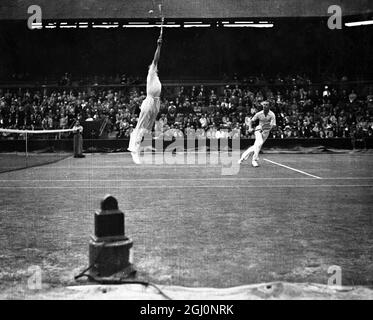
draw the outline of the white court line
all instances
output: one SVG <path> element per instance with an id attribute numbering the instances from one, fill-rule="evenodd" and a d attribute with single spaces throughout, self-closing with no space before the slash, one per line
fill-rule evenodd
<path id="1" fill-rule="evenodd" d="M 313 175 L 303 171 L 287 166 L 270 160 L 266 159 L 263 159 L 266 161 L 279 166 L 286 168 L 290 170 L 294 170 L 292 171 L 298 172 L 302 174 L 306 174 L 305 175 L 313 177 L 317 179 L 322 179 L 321 177 Z"/>
<path id="2" fill-rule="evenodd" d="M 74 165 L 66 167 L 67 166 L 61 167 L 57 166 L 53 167 L 43 165 L 26 168 L 28 167 L 26 167 L 19 170 L 34 169 L 44 170 L 49 169 L 67 169 L 71 170 L 92 169 L 123 169 L 146 168 L 162 168 L 166 169 L 175 168 L 222 168 L 224 164 L 218 165 L 203 164 L 197 165 L 169 165 L 165 164 L 153 165 L 137 165 L 133 164 L 135 165 L 125 166 L 90 166 L 86 167 L 74 166 Z M 15 167 L 2 167 L 0 168 L 7 169 L 11 169 Z"/>
<path id="3" fill-rule="evenodd" d="M 350 188 L 355 187 L 365 187 L 369 188 L 373 187 L 373 185 L 319 185 L 316 184 L 312 185 L 223 185 L 225 186 L 220 185 L 216 186 L 217 185 L 189 185 L 191 186 L 186 185 L 159 186 L 111 186 L 52 186 L 45 187 L 41 186 L 30 187 L 22 186 L 0 186 L 0 189 L 75 189 L 114 189 L 167 189 L 169 188 L 174 189 L 193 188 L 197 189 L 202 188 L 208 188 L 213 189 L 220 188 L 224 188 L 227 190 L 233 188 L 315 188 L 313 187 L 322 188 L 335 188 L 346 187 Z"/>
<path id="4" fill-rule="evenodd" d="M 239 152 L 238 150 L 236 151 L 229 150 L 225 150 L 220 152 L 216 151 L 200 151 L 178 152 L 172 152 L 172 153 L 167 151 L 161 152 L 162 151 L 156 152 L 142 152 L 139 154 L 140 158 L 144 158 L 152 156 L 170 156 L 175 157 L 176 155 L 180 156 L 183 155 L 186 157 L 192 155 L 218 155 L 222 154 L 226 155 L 227 154 L 231 155 Z M 108 154 L 103 157 L 99 154 L 92 154 L 92 156 L 89 156 L 89 154 L 84 154 L 86 155 L 86 159 L 93 158 L 97 158 L 101 159 L 103 158 L 108 160 L 110 159 L 107 158 L 112 157 L 120 159 L 121 155 L 129 158 L 130 160 L 132 157 L 131 152 L 120 154 L 116 153 L 112 153 Z"/>
<path id="5" fill-rule="evenodd" d="M 304 177 L 299 177 L 293 178 L 289 177 L 265 178 L 267 177 L 259 178 L 254 178 L 249 177 L 245 178 L 166 178 L 144 179 L 0 179 L 0 183 L 15 182 L 79 182 L 148 182 L 171 181 L 252 181 L 261 181 L 261 180 L 265 181 L 269 180 L 273 181 L 292 180 L 313 180 L 315 179 Z M 334 178 L 323 178 L 323 180 L 373 180 L 373 177 L 336 177 Z"/>
<path id="6" fill-rule="evenodd" d="M 150 182 L 171 181 L 244 181 L 257 180 L 255 181 L 266 180 L 315 180 L 310 178 L 158 178 L 154 179 L 70 179 L 11 179 L 1 179 L 0 183 L 7 182 Z"/>

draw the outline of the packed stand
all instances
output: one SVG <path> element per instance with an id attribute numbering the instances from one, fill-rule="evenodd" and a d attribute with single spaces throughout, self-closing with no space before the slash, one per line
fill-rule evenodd
<path id="1" fill-rule="evenodd" d="M 260 104 L 264 99 L 271 101 L 271 108 L 277 116 L 277 126 L 271 133 L 271 138 L 300 138 L 371 137 L 373 133 L 373 91 L 369 90 L 369 95 L 359 96 L 352 90 L 338 90 L 325 86 L 322 90 L 304 89 L 309 86 L 273 86 L 274 88 L 245 85 L 239 86 L 206 87 L 202 86 L 182 87 L 177 88 L 164 86 L 162 96 L 161 108 L 154 130 L 154 138 L 191 136 L 213 138 L 249 138 L 248 125 L 250 118 L 261 109 Z M 145 88 L 137 86 L 108 90 L 97 87 L 93 89 L 82 91 L 70 90 L 54 91 L 21 89 L 14 91 L 0 88 L 0 128 L 37 130 L 60 129 L 71 128 L 77 118 L 83 123 L 94 121 L 105 122 L 105 133 L 110 138 L 128 138 L 136 125 L 141 103 L 145 96 Z M 1 138 L 15 138 L 12 134 L 2 133 Z M 59 138 L 66 136 L 60 134 Z"/>

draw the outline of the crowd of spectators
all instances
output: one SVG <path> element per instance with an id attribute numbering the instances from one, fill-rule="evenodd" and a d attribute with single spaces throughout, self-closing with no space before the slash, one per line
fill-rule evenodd
<path id="1" fill-rule="evenodd" d="M 260 103 L 265 99 L 271 101 L 271 109 L 277 116 L 277 126 L 271 133 L 271 138 L 311 138 L 364 137 L 373 136 L 373 91 L 363 95 L 353 90 L 322 86 L 318 89 L 309 85 L 275 86 L 253 86 L 245 85 L 227 85 L 211 87 L 200 86 L 170 87 L 164 86 L 162 94 L 161 107 L 154 130 L 154 137 L 192 135 L 210 138 L 233 137 L 251 137 L 248 128 L 249 119 L 261 108 Z M 138 86 L 107 89 L 98 87 L 82 90 L 70 90 L 66 88 L 33 90 L 29 89 L 0 89 L 0 128 L 38 130 L 71 128 L 77 118 L 83 124 L 88 121 L 105 121 L 105 133 L 111 138 L 128 138 L 136 125 L 141 103 L 145 96 L 145 88 Z M 11 134 L 2 133 L 0 137 L 15 137 Z"/>

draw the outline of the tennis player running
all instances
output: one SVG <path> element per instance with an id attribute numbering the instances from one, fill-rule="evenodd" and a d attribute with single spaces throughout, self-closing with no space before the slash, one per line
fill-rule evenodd
<path id="1" fill-rule="evenodd" d="M 252 162 L 252 167 L 258 167 L 259 153 L 264 143 L 268 137 L 272 128 L 276 126 L 276 118 L 274 113 L 270 110 L 270 106 L 268 101 L 262 101 L 263 110 L 255 114 L 248 124 L 249 126 L 249 133 L 253 133 L 253 123 L 259 119 L 259 125 L 255 129 L 255 141 L 254 145 L 247 149 L 242 155 L 238 163 L 241 164 L 245 160 L 247 160 L 249 156 L 253 153 Z"/>
<path id="2" fill-rule="evenodd" d="M 149 68 L 147 78 L 147 96 L 143 101 L 140 108 L 141 109 L 138 121 L 136 127 L 132 133 L 131 133 L 129 145 L 128 149 L 131 153 L 133 160 L 137 165 L 141 163 L 139 156 L 140 150 L 140 145 L 145 133 L 151 131 L 153 127 L 158 113 L 160 108 L 160 97 L 162 86 L 160 81 L 158 77 L 158 64 L 160 56 L 161 47 L 162 43 L 162 31 L 161 34 L 157 41 L 157 48 L 155 53 L 154 58 Z"/>

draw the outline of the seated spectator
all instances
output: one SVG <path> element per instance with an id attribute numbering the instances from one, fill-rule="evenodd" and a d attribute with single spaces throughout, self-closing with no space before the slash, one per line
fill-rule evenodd
<path id="1" fill-rule="evenodd" d="M 354 90 L 353 89 L 349 95 L 349 101 L 352 105 L 354 103 L 357 98 L 357 96 Z"/>
<path id="2" fill-rule="evenodd" d="M 88 113 L 87 116 L 88 117 L 84 120 L 87 121 L 94 121 L 94 120 L 90 113 Z"/>
<path id="3" fill-rule="evenodd" d="M 177 125 L 182 125 L 184 120 L 183 114 L 182 113 L 178 113 L 175 118 L 175 120 L 174 124 Z"/>
<path id="4" fill-rule="evenodd" d="M 324 90 L 322 94 L 322 97 L 326 99 L 330 97 L 331 95 L 331 93 L 328 86 L 326 86 L 325 85 Z"/>
<path id="5" fill-rule="evenodd" d="M 214 90 L 211 90 L 211 93 L 209 99 L 210 104 L 215 105 L 216 105 L 216 104 L 218 100 L 217 95 L 216 95 Z"/>
<path id="6" fill-rule="evenodd" d="M 284 138 L 291 138 L 293 134 L 293 131 L 290 125 L 286 125 L 284 129 Z"/>
<path id="7" fill-rule="evenodd" d="M 119 125 L 119 132 L 117 136 L 117 137 L 122 138 L 124 138 L 126 136 L 126 132 L 130 127 L 130 125 L 128 121 L 126 120 L 128 119 L 121 119 Z"/>
<path id="8" fill-rule="evenodd" d="M 223 116 L 222 121 L 222 128 L 226 128 L 227 129 L 231 127 L 231 122 L 228 116 Z"/>
<path id="9" fill-rule="evenodd" d="M 196 130 L 196 136 L 197 138 L 201 138 L 206 137 L 206 131 L 199 125 Z"/>
<path id="10" fill-rule="evenodd" d="M 216 127 L 214 124 L 211 124 L 206 132 L 206 138 L 209 139 L 216 139 L 217 128 Z"/>
<path id="11" fill-rule="evenodd" d="M 186 114 L 190 113 L 194 111 L 188 97 L 186 97 L 184 103 L 182 105 L 182 113 Z"/>
<path id="12" fill-rule="evenodd" d="M 205 129 L 207 128 L 208 124 L 207 116 L 205 113 L 204 116 L 203 114 L 199 120 L 200 123 L 202 128 Z"/>
<path id="13" fill-rule="evenodd" d="M 184 132 L 185 136 L 189 139 L 194 139 L 196 136 L 196 130 L 195 130 L 193 125 L 189 125 L 185 128 Z"/>
<path id="14" fill-rule="evenodd" d="M 206 113 L 210 112 L 209 106 L 203 103 L 200 103 L 201 109 L 201 113 Z"/>
<path id="15" fill-rule="evenodd" d="M 202 112 L 202 107 L 198 104 L 196 102 L 192 102 L 192 106 L 194 113 L 197 113 L 195 114 L 200 115 Z"/>

